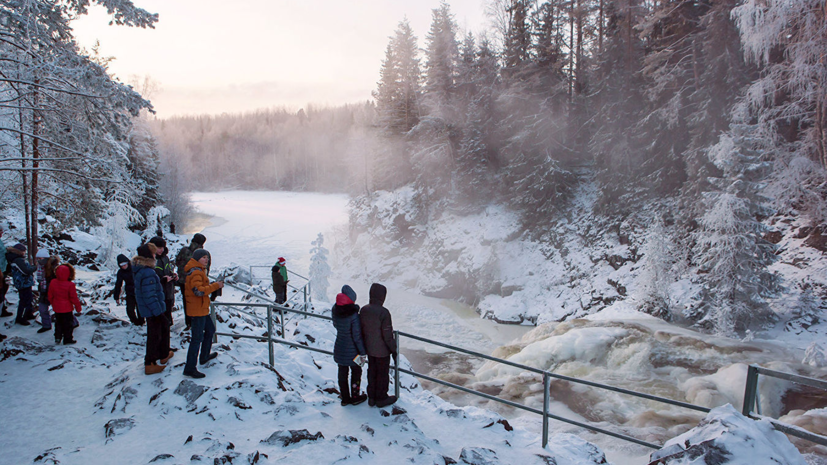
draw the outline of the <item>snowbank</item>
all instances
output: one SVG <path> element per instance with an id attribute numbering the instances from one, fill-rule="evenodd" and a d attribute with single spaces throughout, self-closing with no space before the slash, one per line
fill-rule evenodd
<path id="1" fill-rule="evenodd" d="M 652 454 L 650 465 L 752 465 L 768 463 L 780 465 L 806 465 L 804 459 L 783 433 L 776 431 L 768 421 L 755 421 L 742 416 L 729 404 L 712 410 L 701 424 L 689 431 L 667 442 L 662 449 Z"/>

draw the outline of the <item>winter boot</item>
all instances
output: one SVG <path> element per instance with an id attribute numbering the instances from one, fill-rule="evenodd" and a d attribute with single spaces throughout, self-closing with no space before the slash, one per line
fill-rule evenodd
<path id="1" fill-rule="evenodd" d="M 360 383 L 356 382 L 351 385 L 351 405 L 357 405 L 362 403 L 367 399 L 367 395 L 360 392 Z"/>
<path id="2" fill-rule="evenodd" d="M 153 363 L 154 364 L 149 365 L 145 365 L 145 374 L 147 375 L 156 374 L 161 372 L 167 367 L 162 365 L 158 365 Z"/>
<path id="3" fill-rule="evenodd" d="M 397 397 L 395 396 L 390 396 L 386 398 L 381 400 L 377 400 L 376 402 L 376 406 L 381 408 L 384 407 L 391 405 L 397 401 Z"/>
<path id="4" fill-rule="evenodd" d="M 207 375 L 204 374 L 195 369 L 191 370 L 193 371 L 187 371 L 185 370 L 183 374 L 185 376 L 198 379 L 203 378 Z"/>
<path id="5" fill-rule="evenodd" d="M 174 353 L 172 350 L 170 350 L 167 357 L 160 360 L 160 363 L 164 365 L 166 365 L 170 358 L 171 359 L 173 357 Z"/>
<path id="6" fill-rule="evenodd" d="M 7 309 L 7 303 L 4 301 L 2 305 L 2 309 L 0 311 L 0 317 L 6 317 L 13 316 L 13 313 L 9 312 Z"/>

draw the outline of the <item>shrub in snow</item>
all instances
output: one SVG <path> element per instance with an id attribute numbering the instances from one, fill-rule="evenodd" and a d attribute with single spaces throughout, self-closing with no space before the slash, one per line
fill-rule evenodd
<path id="1" fill-rule="evenodd" d="M 781 465 L 806 465 L 805 460 L 784 434 L 775 430 L 768 420 L 754 421 L 739 414 L 730 404 L 713 409 L 698 426 L 683 434 L 668 441 L 662 448 L 650 455 L 650 465 L 675 465 L 691 463 L 695 465 L 725 465 L 771 463 Z"/>
<path id="2" fill-rule="evenodd" d="M 155 206 L 150 209 L 146 216 L 146 227 L 141 236 L 143 241 L 145 242 L 156 236 L 163 235 L 164 229 L 162 219 L 170 215 L 170 211 L 164 206 Z"/>
<path id="3" fill-rule="evenodd" d="M 327 301 L 327 290 L 329 286 L 328 278 L 331 276 L 331 270 L 328 264 L 328 255 L 329 251 L 323 246 L 324 240 L 323 235 L 319 233 L 316 240 L 311 242 L 313 248 L 309 251 L 312 255 L 309 271 L 310 277 L 310 282 L 313 298 L 322 301 Z"/>
<path id="4" fill-rule="evenodd" d="M 92 232 L 100 241 L 102 245 L 99 255 L 103 264 L 114 264 L 118 254 L 123 252 L 127 243 L 128 227 L 141 219 L 137 210 L 131 206 L 128 192 L 119 190 L 110 197 L 107 208 L 104 212 L 101 226 L 94 228 Z"/>

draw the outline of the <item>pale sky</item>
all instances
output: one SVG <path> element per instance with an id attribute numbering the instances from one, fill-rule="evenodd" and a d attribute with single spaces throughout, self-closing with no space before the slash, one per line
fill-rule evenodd
<path id="1" fill-rule="evenodd" d="M 431 10 L 439 5 L 438 0 L 158 0 L 134 0 L 136 5 L 160 16 L 155 29 L 142 29 L 108 25 L 108 17 L 101 7 L 92 8 L 89 15 L 73 23 L 79 45 L 89 50 L 98 39 L 102 55 L 114 57 L 109 70 L 122 81 L 130 83 L 134 76 L 150 76 L 161 88 L 150 96 L 159 117 L 187 114 L 238 112 L 283 106 L 296 110 L 309 104 L 335 105 L 365 101 L 371 98 L 388 41 L 400 21 L 407 15 L 422 48 L 431 22 Z M 477 33 L 489 23 L 483 12 L 486 0 L 451 0 L 450 4 L 459 28 Z"/>

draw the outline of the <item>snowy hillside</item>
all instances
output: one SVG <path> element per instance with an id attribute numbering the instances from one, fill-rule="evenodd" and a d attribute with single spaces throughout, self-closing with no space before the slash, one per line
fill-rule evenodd
<path id="1" fill-rule="evenodd" d="M 0 345 L 3 401 L 0 407 L 4 420 L 3 463 L 101 464 L 118 463 L 398 463 L 405 462 L 429 464 L 464 463 L 604 464 L 602 451 L 573 435 L 555 435 L 548 449 L 541 449 L 538 435 L 511 427 L 501 416 L 474 407 L 456 408 L 421 388 L 414 378 L 403 376 L 402 400 L 392 408 L 378 409 L 366 405 L 340 407 L 336 385 L 336 365 L 326 356 L 276 345 L 276 370 L 267 367 L 267 345 L 244 339 L 221 338 L 215 347 L 220 356 L 203 368 L 208 377 L 196 381 L 182 376 L 185 353 L 179 350 L 163 373 L 147 377 L 143 372 L 145 329 L 129 325 L 121 309 L 95 299 L 104 280 L 80 282 L 87 304 L 75 335 L 79 342 L 76 346 L 54 346 L 51 334 L 37 334 L 30 328 L 4 324 L 3 332 L 10 337 Z M 331 349 L 334 336 L 333 327 L 324 321 L 291 321 L 288 326 L 292 339 Z M 220 330 L 231 328 L 243 334 L 260 334 L 264 326 L 248 317 L 222 316 Z M 188 333 L 184 335 L 180 312 L 173 330 L 173 347 L 186 348 Z M 240 296 L 225 295 L 225 300 L 238 300 Z"/>
<path id="2" fill-rule="evenodd" d="M 425 225 L 415 225 L 416 206 L 414 189 L 408 187 L 391 192 L 379 192 L 369 197 L 361 197 L 352 203 L 349 230 L 339 241 L 338 267 L 357 276 L 367 275 L 374 279 L 395 281 L 420 290 L 424 294 L 464 301 L 476 307 L 481 316 L 501 322 L 539 324 L 582 317 L 610 307 L 617 302 L 628 302 L 633 308 L 640 305 L 636 298 L 642 284 L 641 272 L 648 262 L 641 252 L 653 214 L 647 210 L 621 218 L 596 214 L 596 187 L 585 182 L 578 189 L 568 214 L 559 217 L 554 227 L 544 231 L 524 232 L 518 215 L 503 206 L 491 205 L 478 214 L 443 213 Z M 769 302 L 777 324 L 766 328 L 769 338 L 786 331 L 788 339 L 802 349 L 827 332 L 827 324 L 817 317 L 827 285 L 827 261 L 824 257 L 825 243 L 820 230 L 809 227 L 804 218 L 773 217 L 767 220 L 770 240 L 778 244 L 777 259 L 771 269 L 781 277 L 782 291 Z M 667 291 L 670 317 L 680 323 L 697 309 L 702 288 L 698 269 L 684 264 L 677 268 Z"/>

